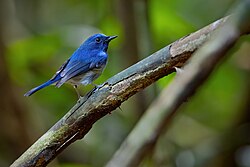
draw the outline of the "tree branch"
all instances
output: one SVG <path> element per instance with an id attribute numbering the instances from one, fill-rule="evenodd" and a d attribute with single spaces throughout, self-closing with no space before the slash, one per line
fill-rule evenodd
<path id="1" fill-rule="evenodd" d="M 193 53 L 198 48 L 206 41 L 207 41 L 213 31 L 223 24 L 227 18 L 223 18 L 202 29 L 179 40 L 169 45 L 141 61 L 109 79 L 98 91 L 92 91 L 78 101 L 76 105 L 62 118 L 14 162 L 11 166 L 45 166 L 63 150 L 73 142 L 84 137 L 95 122 L 121 105 L 121 103 L 125 101 L 130 97 L 159 79 L 174 71 L 174 66 L 182 66 Z"/>
<path id="2" fill-rule="evenodd" d="M 184 71 L 177 75 L 174 81 L 166 88 L 162 92 L 158 98 L 151 105 L 133 130 L 125 140 L 109 162 L 107 163 L 106 167 L 133 167 L 138 166 L 150 149 L 152 149 L 160 135 L 166 129 L 176 112 L 183 102 L 195 92 L 199 86 L 201 86 L 211 73 L 216 66 L 225 55 L 229 49 L 233 46 L 241 35 L 250 32 L 250 2 L 246 0 L 246 3 L 242 3 L 237 9 L 238 13 L 230 17 L 224 26 L 214 33 L 210 41 L 200 48 L 191 59 L 190 63 L 184 68 Z"/>

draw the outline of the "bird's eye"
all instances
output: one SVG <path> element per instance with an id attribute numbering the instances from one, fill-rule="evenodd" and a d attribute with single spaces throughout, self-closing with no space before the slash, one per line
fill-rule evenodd
<path id="1" fill-rule="evenodd" d="M 95 40 L 98 44 L 101 40 L 101 39 L 97 37 Z"/>

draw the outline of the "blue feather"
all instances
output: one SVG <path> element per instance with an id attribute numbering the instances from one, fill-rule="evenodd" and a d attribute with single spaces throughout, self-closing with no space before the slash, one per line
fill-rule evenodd
<path id="1" fill-rule="evenodd" d="M 108 45 L 111 40 L 118 36 L 108 36 L 101 34 L 95 34 L 87 39 L 72 55 L 59 69 L 53 77 L 48 81 L 39 86 L 34 88 L 25 94 L 23 96 L 29 96 L 41 89 L 55 83 L 58 88 L 66 82 L 70 83 L 74 86 L 90 84 L 91 83 L 100 76 L 106 65 L 108 56 L 107 53 Z"/>
<path id="2" fill-rule="evenodd" d="M 39 90 L 50 85 L 54 83 L 52 80 L 50 80 L 44 83 L 39 86 L 36 87 L 32 89 L 26 93 L 25 92 L 24 96 L 30 96 Z"/>

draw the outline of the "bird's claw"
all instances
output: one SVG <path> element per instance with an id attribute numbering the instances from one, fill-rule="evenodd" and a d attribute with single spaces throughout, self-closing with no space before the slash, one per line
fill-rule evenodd
<path id="1" fill-rule="evenodd" d="M 93 91 L 94 94 L 96 92 L 105 85 L 109 83 L 107 82 L 105 82 L 100 85 L 95 85 L 95 87 Z"/>

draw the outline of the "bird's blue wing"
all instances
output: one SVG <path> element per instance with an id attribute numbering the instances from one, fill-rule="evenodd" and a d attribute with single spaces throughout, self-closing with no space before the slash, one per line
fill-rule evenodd
<path id="1" fill-rule="evenodd" d="M 75 60 L 75 61 L 70 62 L 67 66 L 60 74 L 61 80 L 57 82 L 56 87 L 59 87 L 66 82 L 72 78 L 76 76 L 86 72 L 90 70 L 89 66 L 90 66 L 91 63 L 90 62 L 82 61 L 78 60 L 80 61 Z"/>
<path id="2" fill-rule="evenodd" d="M 52 77 L 50 80 L 52 81 L 60 79 L 60 74 L 67 66 L 70 60 L 69 58 L 68 60 L 63 63 L 63 65 L 61 65 L 61 66 L 57 71 Z"/>
<path id="3" fill-rule="evenodd" d="M 81 66 L 85 66 L 85 64 L 89 64 L 87 62 L 79 61 L 75 61 L 77 60 L 70 62 L 68 65 L 60 74 L 61 77 L 64 77 L 70 74 L 71 73 L 72 73 L 78 69 L 79 68 L 81 68 Z"/>
<path id="4" fill-rule="evenodd" d="M 104 65 L 106 64 L 106 59 L 107 61 L 106 53 L 105 55 L 101 55 L 104 53 L 99 53 L 99 56 L 95 56 L 89 53 L 87 55 L 83 60 L 83 58 L 75 57 L 71 58 L 70 60 L 65 67 L 61 70 L 59 74 L 61 79 L 57 82 L 56 86 L 59 87 L 70 79 L 87 72 L 92 70 L 96 68 L 100 68 Z"/>

